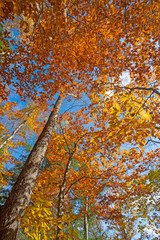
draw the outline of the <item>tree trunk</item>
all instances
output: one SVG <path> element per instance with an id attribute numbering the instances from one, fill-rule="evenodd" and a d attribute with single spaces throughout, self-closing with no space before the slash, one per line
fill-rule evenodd
<path id="1" fill-rule="evenodd" d="M 12 139 L 19 130 L 27 121 L 25 119 L 12 133 L 6 140 L 5 139 L 1 145 L 0 143 L 0 149 L 4 147 L 7 143 L 8 141 Z"/>
<path id="2" fill-rule="evenodd" d="M 45 126 L 41 134 L 37 140 L 32 150 L 25 163 L 23 168 L 6 201 L 0 212 L 0 240 L 15 240 L 16 238 L 19 226 L 19 218 L 29 203 L 30 199 L 35 183 L 39 170 L 43 161 L 44 157 L 46 151 L 50 140 L 51 140 L 55 125 L 57 120 L 58 114 L 64 98 L 59 97 L 55 104 L 54 109 L 51 113 Z"/>
<path id="3" fill-rule="evenodd" d="M 86 197 L 85 209 L 84 220 L 84 234 L 85 240 L 88 240 L 89 239 L 88 228 L 88 218 L 87 214 L 88 210 L 88 197 Z"/>
<path id="4" fill-rule="evenodd" d="M 73 157 L 74 151 L 71 153 L 69 153 L 69 159 L 67 163 L 63 179 L 63 181 L 60 187 L 60 191 L 58 196 L 58 200 L 57 215 L 57 219 L 58 219 L 60 224 L 62 224 L 62 218 L 64 214 L 64 208 L 63 210 L 64 205 L 65 195 L 66 188 L 68 177 L 69 172 L 71 165 L 71 164 Z M 57 227 L 56 240 L 60 240 L 61 239 L 60 237 L 61 229 L 58 225 Z"/>

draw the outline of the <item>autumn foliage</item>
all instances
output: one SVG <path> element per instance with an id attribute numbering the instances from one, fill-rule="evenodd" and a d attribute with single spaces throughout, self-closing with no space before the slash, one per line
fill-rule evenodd
<path id="1" fill-rule="evenodd" d="M 11 173 L 5 169 L 6 163 L 18 164 L 17 157 L 14 151 L 23 151 L 30 138 L 32 149 L 16 182 L 6 202 L 2 208 L 3 219 L 0 223 L 2 235 L 11 239 L 13 229 L 15 240 L 21 222 L 20 234 L 24 235 L 29 239 L 82 239 L 80 229 L 84 229 L 84 239 L 119 239 L 129 239 L 136 234 L 132 223 L 137 221 L 141 216 L 135 209 L 142 196 L 149 197 L 153 192 L 153 185 L 148 183 L 152 181 L 148 174 L 152 168 L 159 169 L 159 150 L 158 146 L 160 137 L 159 130 L 160 126 L 159 115 L 159 78 L 160 74 L 159 59 L 159 1 L 101 1 L 58 1 L 36 1 L 2 1 L 0 7 L 0 15 L 3 27 L 3 42 L 9 41 L 11 47 L 3 47 L 1 66 L 2 112 L 0 165 L 1 169 L 0 178 L 0 184 L 4 187 Z M 115 236 L 107 235 L 104 223 L 110 228 L 115 229 Z M 88 230 L 90 218 L 98 229 Z M 145 227 L 141 227 L 139 233 L 144 233 Z M 14 215 L 11 222 L 10 212 Z M 84 224 L 80 223 L 84 217 Z M 4 174 L 8 175 L 5 181 Z M 11 205 L 9 211 L 6 207 Z"/>

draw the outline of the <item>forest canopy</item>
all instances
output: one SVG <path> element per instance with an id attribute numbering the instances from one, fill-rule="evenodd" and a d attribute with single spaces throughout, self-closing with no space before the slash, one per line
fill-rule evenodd
<path id="1" fill-rule="evenodd" d="M 67 239 L 108 239 L 156 239 L 160 236 L 159 227 L 159 210 L 160 192 L 159 186 L 160 102 L 159 29 L 160 7 L 158 0 L 149 1 L 145 0 L 123 0 L 119 1 L 99 0 L 88 1 L 84 0 L 31 0 L 27 1 L 17 0 L 0 0 L 0 13 L 1 23 L 0 28 L 1 68 L 0 87 L 1 91 L 0 160 L 0 205 L 0 240 L 31 239 L 54 239 L 58 240 Z"/>

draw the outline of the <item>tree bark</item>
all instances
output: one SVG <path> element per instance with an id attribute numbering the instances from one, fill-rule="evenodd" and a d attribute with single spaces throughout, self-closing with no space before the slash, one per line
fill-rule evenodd
<path id="1" fill-rule="evenodd" d="M 55 104 L 54 109 L 51 113 L 45 126 L 42 132 L 36 142 L 32 150 L 25 163 L 23 168 L 6 201 L 0 212 L 0 240 L 16 240 L 18 229 L 20 224 L 19 222 L 19 218 L 29 203 L 38 173 L 44 158 L 45 153 L 47 149 L 50 140 L 51 140 L 54 129 L 57 119 L 60 108 L 64 99 L 59 96 Z"/>

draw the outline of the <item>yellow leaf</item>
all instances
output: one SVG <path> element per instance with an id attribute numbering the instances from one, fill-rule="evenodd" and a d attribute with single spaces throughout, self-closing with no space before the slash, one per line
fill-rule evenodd
<path id="1" fill-rule="evenodd" d="M 142 116 L 142 120 L 143 119 L 147 121 L 149 120 L 150 122 L 151 118 L 150 113 L 148 111 L 146 114 L 145 112 Z"/>
<path id="2" fill-rule="evenodd" d="M 29 230 L 29 228 L 27 227 L 24 228 L 24 233 L 28 232 Z"/>
<path id="3" fill-rule="evenodd" d="M 58 224 L 58 227 L 61 229 L 63 229 L 63 225 L 62 224 Z"/>

